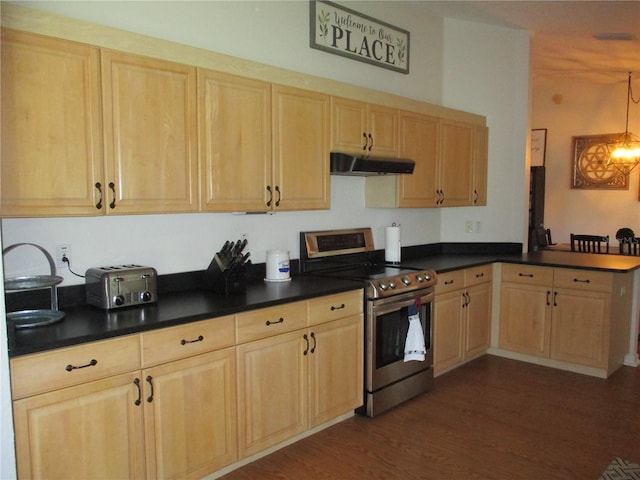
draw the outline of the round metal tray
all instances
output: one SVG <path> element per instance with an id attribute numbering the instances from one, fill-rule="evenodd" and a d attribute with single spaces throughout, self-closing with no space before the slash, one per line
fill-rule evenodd
<path id="1" fill-rule="evenodd" d="M 63 278 L 59 276 L 51 275 L 38 275 L 34 276 L 17 277 L 6 279 L 4 283 L 5 286 L 5 290 L 10 291 L 37 289 L 54 286 L 62 282 Z"/>
<path id="2" fill-rule="evenodd" d="M 64 312 L 57 310 L 25 310 L 21 311 L 6 313 L 7 321 L 13 323 L 16 329 L 21 329 L 30 328 L 54 324 L 60 321 L 64 318 Z"/>

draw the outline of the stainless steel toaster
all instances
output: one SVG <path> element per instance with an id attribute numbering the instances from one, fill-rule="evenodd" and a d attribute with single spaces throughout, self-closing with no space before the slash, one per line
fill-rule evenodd
<path id="1" fill-rule="evenodd" d="M 157 273 L 154 268 L 137 265 L 129 264 L 115 266 L 95 267 L 87 270 L 85 276 L 86 299 L 88 304 L 105 309 L 112 309 L 155 302 L 157 298 Z"/>

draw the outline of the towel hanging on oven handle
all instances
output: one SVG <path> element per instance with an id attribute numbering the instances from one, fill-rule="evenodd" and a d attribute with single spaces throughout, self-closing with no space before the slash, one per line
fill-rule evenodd
<path id="1" fill-rule="evenodd" d="M 425 359 L 426 350 L 424 338 L 424 334 L 420 318 L 421 303 L 421 299 L 417 298 L 413 304 L 408 307 L 409 318 L 408 316 L 409 326 L 405 343 L 405 350 L 404 361 L 424 361 Z"/>

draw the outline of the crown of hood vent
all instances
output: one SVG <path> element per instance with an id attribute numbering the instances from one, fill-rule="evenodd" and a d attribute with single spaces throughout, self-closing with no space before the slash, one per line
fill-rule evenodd
<path id="1" fill-rule="evenodd" d="M 337 152 L 332 152 L 330 156 L 330 173 L 334 175 L 367 176 L 393 174 L 412 174 L 416 163 L 410 159 L 362 156 Z"/>

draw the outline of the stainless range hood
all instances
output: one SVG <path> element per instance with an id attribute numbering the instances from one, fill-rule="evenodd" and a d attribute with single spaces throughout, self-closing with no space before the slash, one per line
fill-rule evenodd
<path id="1" fill-rule="evenodd" d="M 368 176 L 390 174 L 409 174 L 413 173 L 415 162 L 408 159 L 365 156 L 361 156 L 337 152 L 331 152 L 330 159 L 330 174 L 335 175 Z"/>

